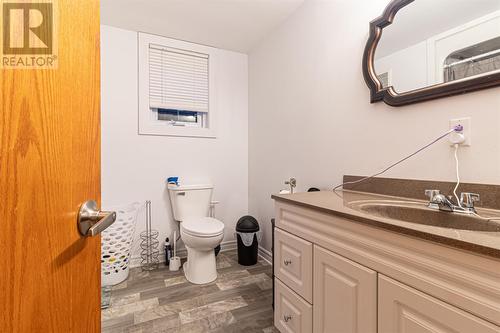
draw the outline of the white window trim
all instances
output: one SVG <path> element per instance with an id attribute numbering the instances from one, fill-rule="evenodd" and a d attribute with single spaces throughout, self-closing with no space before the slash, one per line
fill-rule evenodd
<path id="1" fill-rule="evenodd" d="M 155 135 L 172 136 L 193 137 L 216 138 L 217 113 L 216 102 L 216 84 L 217 62 L 217 49 L 212 47 L 177 40 L 160 36 L 142 33 L 138 33 L 138 130 L 140 135 Z M 174 126 L 166 121 L 157 120 L 156 112 L 152 111 L 149 106 L 149 58 L 148 53 L 150 44 L 155 44 L 196 52 L 207 54 L 209 55 L 209 101 L 208 126 L 203 128 L 186 126 Z"/>

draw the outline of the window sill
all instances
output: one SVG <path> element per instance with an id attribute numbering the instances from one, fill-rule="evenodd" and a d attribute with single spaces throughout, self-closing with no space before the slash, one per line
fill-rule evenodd
<path id="1" fill-rule="evenodd" d="M 215 129 L 211 128 L 188 127 L 178 126 L 173 126 L 169 124 L 163 124 L 147 123 L 145 124 L 140 124 L 139 129 L 139 135 L 165 136 L 186 137 L 211 138 L 216 138 Z"/>

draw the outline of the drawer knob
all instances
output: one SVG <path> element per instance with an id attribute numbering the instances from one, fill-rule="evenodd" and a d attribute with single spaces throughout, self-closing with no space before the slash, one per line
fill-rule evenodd
<path id="1" fill-rule="evenodd" d="M 284 265 L 287 266 L 291 264 L 292 262 L 293 261 L 289 259 L 285 259 L 284 261 Z"/>
<path id="2" fill-rule="evenodd" d="M 290 315 L 284 315 L 283 318 L 285 322 L 289 322 L 292 318 L 292 316 Z"/>

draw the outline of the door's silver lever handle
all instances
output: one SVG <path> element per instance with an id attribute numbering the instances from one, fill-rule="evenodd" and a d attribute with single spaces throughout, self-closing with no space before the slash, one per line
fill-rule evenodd
<path id="1" fill-rule="evenodd" d="M 97 207 L 97 203 L 92 200 L 83 203 L 79 211 L 77 222 L 78 229 L 81 235 L 86 236 L 96 236 L 115 222 L 116 218 L 116 212 L 112 212 L 100 211 Z"/>

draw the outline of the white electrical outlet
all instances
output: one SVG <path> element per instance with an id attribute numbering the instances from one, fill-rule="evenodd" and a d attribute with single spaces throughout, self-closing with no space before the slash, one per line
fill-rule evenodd
<path id="1" fill-rule="evenodd" d="M 450 129 L 454 128 L 455 126 L 459 125 L 463 126 L 463 131 L 460 133 L 464 135 L 465 139 L 460 145 L 463 146 L 471 146 L 471 120 L 470 116 L 465 118 L 451 119 L 450 122 Z M 449 137 L 449 140 L 452 146 L 456 141 L 460 141 L 460 139 L 456 133 L 451 133 Z"/>

